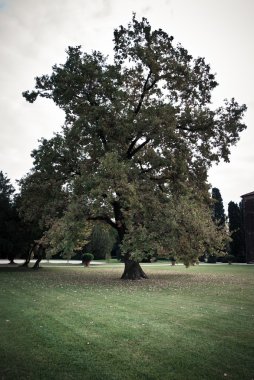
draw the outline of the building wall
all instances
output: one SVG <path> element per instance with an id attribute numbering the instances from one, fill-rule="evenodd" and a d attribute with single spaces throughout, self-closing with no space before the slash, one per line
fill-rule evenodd
<path id="1" fill-rule="evenodd" d="M 254 193 L 249 194 L 242 196 L 243 216 L 244 230 L 245 238 L 246 260 L 248 262 L 254 262 Z"/>

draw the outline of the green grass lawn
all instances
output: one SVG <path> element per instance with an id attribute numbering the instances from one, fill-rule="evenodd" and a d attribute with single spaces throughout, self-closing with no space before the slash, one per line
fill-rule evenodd
<path id="1" fill-rule="evenodd" d="M 214 265 L 198 266 L 187 269 L 182 266 L 173 267 L 169 266 L 151 265 L 144 268 L 149 276 L 148 280 L 129 282 L 119 280 L 122 269 L 117 266 L 93 267 L 89 268 L 77 267 L 54 267 L 46 266 L 38 271 L 7 267 L 0 269 L 0 379 L 60 379 L 122 380 L 143 379 L 183 380 L 200 379 L 254 379 L 254 266 L 234 265 Z"/>

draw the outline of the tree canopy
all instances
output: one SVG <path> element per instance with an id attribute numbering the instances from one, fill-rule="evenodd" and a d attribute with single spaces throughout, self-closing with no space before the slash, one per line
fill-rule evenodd
<path id="1" fill-rule="evenodd" d="M 21 182 L 23 204 L 21 210 L 26 218 L 39 220 L 49 238 L 49 248 L 53 240 L 55 246 L 59 234 L 51 233 L 56 225 L 71 217 L 71 226 L 76 232 L 68 238 L 79 240 L 81 230 L 86 223 L 107 223 L 117 231 L 126 264 L 133 265 L 144 257 L 156 251 L 180 258 L 187 265 L 194 262 L 208 248 L 218 250 L 226 236 L 211 220 L 209 186 L 206 173 L 214 162 L 229 161 L 230 147 L 238 142 L 241 131 L 245 129 L 242 119 L 246 106 L 238 104 L 234 99 L 226 100 L 224 105 L 215 110 L 211 104 L 211 92 L 217 85 L 215 78 L 204 58 L 194 58 L 180 44 L 174 45 L 173 38 L 161 29 L 153 30 L 145 17 L 139 22 L 134 15 L 127 27 L 121 26 L 114 31 L 114 57 L 111 61 L 100 52 L 83 53 L 80 46 L 68 48 L 66 63 L 53 66 L 51 74 L 37 77 L 34 90 L 24 92 L 23 96 L 30 102 L 34 102 L 38 96 L 50 99 L 65 112 L 66 118 L 62 131 L 49 140 L 42 139 L 38 148 L 33 151 L 34 165 L 31 171 Z M 139 275 L 126 270 L 124 276 L 133 278 Z"/>

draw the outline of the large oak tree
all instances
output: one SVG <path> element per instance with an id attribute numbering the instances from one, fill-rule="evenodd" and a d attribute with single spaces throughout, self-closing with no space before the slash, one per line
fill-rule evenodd
<path id="1" fill-rule="evenodd" d="M 34 91 L 22 93 L 29 102 L 34 102 L 38 96 L 50 99 L 65 112 L 66 118 L 62 131 L 49 140 L 42 139 L 39 148 L 33 151 L 34 168 L 22 181 L 23 213 L 27 218 L 37 218 L 45 228 L 49 244 L 56 246 L 62 242 L 65 234 L 67 250 L 82 243 L 82 231 L 87 223 L 106 223 L 117 230 L 125 263 L 123 278 L 135 278 L 146 277 L 138 262 L 146 255 L 151 255 L 155 251 L 179 258 L 187 265 L 194 263 L 209 247 L 209 251 L 221 249 L 225 236 L 223 231 L 212 222 L 209 189 L 207 181 L 207 172 L 211 165 L 222 160 L 229 161 L 230 147 L 238 141 L 240 132 L 245 128 L 242 119 L 246 106 L 240 105 L 233 99 L 216 109 L 211 106 L 211 91 L 218 85 L 203 57 L 194 59 L 181 45 L 174 45 L 173 38 L 160 29 L 154 31 L 145 17 L 139 22 L 134 15 L 127 27 L 121 26 L 114 31 L 114 58 L 112 62 L 100 52 L 83 53 L 80 46 L 68 48 L 66 63 L 53 66 L 51 75 L 37 77 Z"/>

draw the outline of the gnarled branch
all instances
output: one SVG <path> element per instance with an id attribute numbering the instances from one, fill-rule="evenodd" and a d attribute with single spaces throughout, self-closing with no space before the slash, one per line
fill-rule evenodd
<path id="1" fill-rule="evenodd" d="M 111 220 L 108 216 L 104 215 L 105 216 L 102 215 L 98 216 L 90 216 L 86 219 L 92 221 L 100 221 L 105 222 L 115 229 L 117 229 L 117 227 L 116 223 Z"/>

